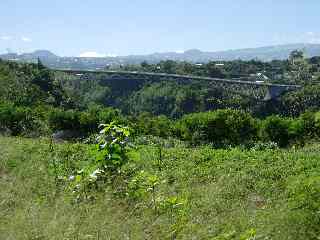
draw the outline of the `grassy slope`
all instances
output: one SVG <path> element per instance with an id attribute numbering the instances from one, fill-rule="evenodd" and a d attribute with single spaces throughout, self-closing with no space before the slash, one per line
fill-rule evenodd
<path id="1" fill-rule="evenodd" d="M 76 144 L 64 144 L 54 145 L 54 155 L 49 150 L 49 143 L 45 140 L 32 140 L 16 138 L 0 138 L 0 239 L 171 239 L 173 235 L 178 239 L 247 239 L 256 232 L 256 239 L 315 239 L 319 234 L 319 214 L 313 211 L 318 207 L 312 205 L 313 197 L 319 196 L 319 189 L 308 189 L 308 185 L 299 187 L 304 181 L 315 179 L 320 169 L 320 148 L 316 146 L 298 150 L 253 151 L 229 150 L 213 150 L 205 147 L 196 149 L 177 148 L 165 149 L 161 172 L 156 165 L 158 154 L 156 149 L 148 146 L 139 147 L 138 154 L 134 154 L 133 159 L 128 168 L 144 170 L 157 175 L 164 181 L 157 189 L 157 198 L 164 198 L 170 196 L 177 196 L 185 201 L 179 214 L 173 215 L 166 213 L 155 216 L 150 204 L 151 200 L 147 197 L 139 201 L 129 201 L 115 196 L 112 189 L 106 188 L 105 192 L 98 194 L 96 202 L 72 204 L 72 196 L 64 185 L 57 187 L 50 165 L 53 159 L 64 164 L 66 173 L 80 166 L 91 158 L 86 150 L 87 146 Z M 174 228 L 176 234 L 172 234 Z"/>

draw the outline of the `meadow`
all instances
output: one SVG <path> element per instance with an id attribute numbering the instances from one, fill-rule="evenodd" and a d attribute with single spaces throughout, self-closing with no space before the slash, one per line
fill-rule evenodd
<path id="1" fill-rule="evenodd" d="M 79 175 L 78 171 L 96 160 L 94 145 L 79 143 L 55 143 L 46 138 L 31 139 L 16 137 L 0 137 L 0 239 L 12 240 L 29 239 L 173 239 L 210 239 L 215 240 L 244 239 L 319 239 L 320 233 L 320 176 L 320 144 L 308 144 L 302 148 L 293 147 L 285 149 L 269 146 L 265 146 L 246 149 L 238 147 L 227 149 L 214 149 L 208 146 L 188 147 L 182 142 L 166 140 L 163 144 L 145 144 L 142 140 L 126 153 L 127 161 L 111 173 L 106 173 L 103 181 L 98 181 L 82 192 L 77 191 L 74 182 Z"/>

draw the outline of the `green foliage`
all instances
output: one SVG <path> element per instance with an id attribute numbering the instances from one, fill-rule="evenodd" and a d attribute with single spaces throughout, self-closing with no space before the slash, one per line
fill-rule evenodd
<path id="1" fill-rule="evenodd" d="M 151 174 L 142 170 L 142 171 L 139 172 L 129 181 L 128 186 L 127 196 L 128 196 L 130 200 L 145 200 L 149 198 L 153 199 L 152 200 L 153 207 L 157 212 L 158 203 L 156 197 L 156 188 L 160 183 L 159 177 L 156 175 Z"/>
<path id="2" fill-rule="evenodd" d="M 56 144 L 44 139 L 0 138 L 0 171 L 1 201 L 0 238 L 22 239 L 40 237 L 44 239 L 126 238 L 130 233 L 130 239 L 188 239 L 195 237 L 202 239 L 316 239 L 319 234 L 318 202 L 319 194 L 319 179 L 317 175 L 320 165 L 319 144 L 297 149 L 284 149 L 248 150 L 235 148 L 224 150 L 216 150 L 208 147 L 190 148 L 181 147 L 171 148 L 163 148 L 163 167 L 160 172 L 157 166 L 153 164 L 158 157 L 158 149 L 153 146 L 139 146 L 135 157 L 128 153 L 130 161 L 121 166 L 114 174 L 95 168 L 96 156 L 93 152 L 97 152 L 95 146 L 68 143 Z M 72 201 L 82 192 L 81 198 L 76 201 Z M 119 196 L 118 192 L 128 193 Z M 77 172 L 77 168 L 85 171 Z M 70 187 L 76 192 L 71 193 Z"/>
<path id="3" fill-rule="evenodd" d="M 289 192 L 291 203 L 292 208 L 297 210 L 298 209 L 302 209 L 310 211 L 310 213 L 315 214 L 315 216 L 317 216 L 320 209 L 320 205 L 319 201 L 320 195 L 320 177 L 315 175 L 316 176 L 299 176 L 299 178 L 289 186 Z"/>
<path id="4" fill-rule="evenodd" d="M 301 232 L 302 237 L 305 237 L 305 239 L 317 239 L 320 233 L 319 225 L 320 223 L 320 215 L 319 217 L 320 205 L 319 201 L 320 195 L 320 177 L 313 173 L 311 176 L 302 175 L 297 177 L 295 181 L 290 182 L 288 188 L 289 202 L 292 212 L 289 217 L 292 222 Z M 305 224 L 301 224 L 302 221 Z"/>
<path id="5" fill-rule="evenodd" d="M 301 114 L 298 120 L 302 122 L 303 126 L 303 133 L 300 134 L 304 135 L 307 139 L 317 138 L 319 136 L 320 125 L 317 125 L 317 115 L 319 115 L 319 113 L 311 112 L 312 111 L 308 111 L 302 114 Z"/>
<path id="6" fill-rule="evenodd" d="M 1 104 L 0 107 L 0 130 L 2 129 L 1 128 L 5 130 L 6 129 L 10 131 L 12 135 L 16 136 L 17 135 L 35 130 L 35 126 L 34 117 L 30 108 L 18 107 L 16 107 L 11 104 Z"/>
<path id="7" fill-rule="evenodd" d="M 311 122 L 315 124 L 313 125 L 315 126 L 311 125 L 310 130 L 315 132 L 318 133 L 319 133 L 320 125 L 320 112 L 318 112 L 314 114 L 314 118 L 311 118 Z"/>
<path id="8" fill-rule="evenodd" d="M 282 118 L 278 116 L 271 116 L 265 119 L 262 123 L 260 133 L 261 131 L 261 137 L 263 141 L 271 141 L 277 143 L 281 147 L 285 147 L 292 143 L 305 144 L 303 143 L 307 140 L 319 138 L 318 137 L 319 128 L 316 125 L 315 118 L 315 114 L 311 112 L 307 112 L 303 114 L 298 118 L 294 119 Z"/>
<path id="9" fill-rule="evenodd" d="M 121 115 L 120 111 L 110 108 L 105 108 L 97 106 L 94 106 L 85 111 L 68 110 L 58 109 L 52 109 L 48 114 L 48 120 L 50 128 L 54 130 L 54 131 L 59 130 L 72 130 L 77 131 L 85 135 L 92 134 L 96 132 L 100 123 L 110 123 L 113 121 L 125 122 L 124 118 Z"/>
<path id="10" fill-rule="evenodd" d="M 148 112 L 154 115 L 159 115 L 163 114 L 168 116 L 172 115 L 175 107 L 176 97 L 178 91 L 179 93 L 179 86 L 175 83 L 161 83 L 153 83 L 155 84 L 145 86 L 145 87 L 133 94 L 131 98 L 128 102 L 128 108 L 131 114 L 139 114 L 144 112 Z"/>
<path id="11" fill-rule="evenodd" d="M 226 75 L 221 68 L 217 67 L 215 62 L 211 62 L 206 65 L 207 69 L 207 73 L 209 77 L 216 78 L 226 78 Z"/>
<path id="12" fill-rule="evenodd" d="M 172 136 L 174 122 L 163 115 L 155 117 L 153 117 L 149 114 L 145 113 L 146 114 L 140 114 L 137 118 L 133 120 L 136 124 L 135 123 L 136 134 L 143 135 L 148 135 L 157 136 L 165 138 Z"/>
<path id="13" fill-rule="evenodd" d="M 56 106 L 68 104 L 65 98 L 64 93 L 60 85 L 55 81 L 53 73 L 48 69 L 44 67 L 40 67 L 35 64 L 20 64 L 13 62 L 0 61 L 0 101 L 6 101 L 21 106 L 32 106 L 43 105 L 44 103 Z"/>
<path id="14" fill-rule="evenodd" d="M 79 114 L 77 111 L 73 110 L 69 110 L 65 111 L 61 109 L 53 109 L 49 114 L 48 119 L 50 127 L 54 130 L 80 130 Z"/>
<path id="15" fill-rule="evenodd" d="M 215 146 L 235 145 L 251 141 L 257 137 L 257 122 L 248 114 L 240 111 L 232 110 L 216 110 L 218 111 L 193 114 L 184 116 L 177 124 L 177 133 L 182 139 L 190 141 L 194 143 L 205 142 L 213 144 Z"/>
<path id="16" fill-rule="evenodd" d="M 103 159 L 97 158 L 97 162 L 105 169 L 109 169 L 113 171 L 118 169 L 127 162 L 128 159 L 126 154 L 130 148 L 130 144 L 129 139 L 131 132 L 130 128 L 119 125 L 116 125 L 113 121 L 109 124 L 103 124 L 99 126 L 103 127 L 97 139 L 98 141 L 98 146 L 99 150 L 103 155 Z"/>
<path id="17" fill-rule="evenodd" d="M 123 113 L 138 115 L 144 112 L 176 118 L 189 113 L 211 110 L 231 108 L 235 109 L 248 110 L 256 116 L 268 116 L 272 114 L 281 114 L 287 116 L 297 116 L 309 109 L 319 110 L 319 95 L 318 84 L 313 83 L 310 79 L 312 77 L 316 79 L 320 72 L 317 58 L 303 60 L 293 64 L 288 61 L 261 62 L 256 60 L 246 61 L 237 60 L 228 62 L 214 61 L 201 65 L 184 62 L 164 61 L 157 64 L 148 64 L 124 66 L 124 70 L 177 73 L 177 74 L 225 78 L 242 77 L 256 82 L 258 74 L 267 76 L 271 82 L 292 83 L 301 83 L 305 86 L 302 90 L 288 93 L 280 99 L 267 103 L 256 101 L 255 97 L 263 97 L 265 90 L 256 90 L 246 87 L 222 85 L 214 85 L 210 82 L 194 80 L 156 79 L 151 77 L 146 79 L 138 79 L 134 77 L 126 77 L 126 79 L 117 79 L 118 75 L 86 74 L 78 76 L 53 72 L 48 69 L 40 62 L 36 64 L 21 64 L 3 61 L 0 62 L 0 100 L 24 106 L 50 105 L 56 107 L 73 108 L 85 110 L 96 104 L 108 107 L 112 106 L 121 109 Z"/>
<path id="18" fill-rule="evenodd" d="M 308 110 L 316 111 L 320 110 L 319 105 L 320 107 L 320 86 L 316 84 L 312 84 L 314 85 L 307 85 L 301 89 L 301 90 L 289 93 L 283 96 L 281 100 L 282 107 L 281 113 L 286 116 L 290 116 L 295 117 L 299 115 Z"/>
<path id="19" fill-rule="evenodd" d="M 93 161 L 88 163 L 85 167 L 77 171 L 77 173 L 71 177 L 73 181 L 70 188 L 77 194 L 76 198 L 78 201 L 91 199 L 92 195 L 87 194 L 91 191 L 100 187 L 98 183 L 107 183 L 118 175 L 121 168 L 128 160 L 127 153 L 132 146 L 129 141 L 130 133 L 130 128 L 119 125 L 117 125 L 113 122 L 109 124 L 101 124 L 102 129 L 99 133 L 96 146 L 91 149 L 89 153 L 93 156 Z"/>
<path id="20" fill-rule="evenodd" d="M 91 106 L 85 111 L 83 111 L 79 112 L 80 116 L 79 120 L 80 124 L 80 128 L 82 132 L 91 134 L 96 132 L 98 129 L 99 124 L 103 123 L 107 123 L 116 122 L 125 124 L 127 121 L 122 115 L 120 111 L 116 109 L 111 108 L 107 108 L 99 106 Z"/>
<path id="21" fill-rule="evenodd" d="M 263 121 L 262 126 L 262 138 L 268 141 L 276 142 L 281 147 L 287 146 L 289 143 L 290 138 L 289 136 L 289 132 L 290 120 L 288 119 L 284 119 L 278 116 L 271 116 L 269 117 Z"/>

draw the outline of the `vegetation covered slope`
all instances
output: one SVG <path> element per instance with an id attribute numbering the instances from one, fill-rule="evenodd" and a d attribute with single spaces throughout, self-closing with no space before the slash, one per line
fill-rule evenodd
<path id="1" fill-rule="evenodd" d="M 232 149 L 224 150 L 215 150 L 205 147 L 190 149 L 180 145 L 163 147 L 160 156 L 158 147 L 141 145 L 129 154 L 129 162 L 122 167 L 113 184 L 109 184 L 100 191 L 96 191 L 85 201 L 78 201 L 70 188 L 69 177 L 75 170 L 94 160 L 90 145 L 74 144 L 52 144 L 48 141 L 0 137 L 0 239 L 185 239 L 305 239 L 318 239 L 320 232 L 319 202 L 320 180 L 318 175 L 320 168 L 320 153 L 318 144 L 299 149 L 281 150 L 277 149 L 251 150 Z M 140 180 L 157 179 L 153 191 Z M 159 209 L 154 209 L 154 199 Z"/>
<path id="2" fill-rule="evenodd" d="M 150 79 L 137 79 L 131 78 L 121 79 L 121 76 L 105 76 L 101 74 L 89 74 L 82 76 L 63 74 L 58 74 L 44 67 L 40 61 L 36 64 L 20 64 L 8 61 L 0 61 L 0 102 L 8 102 L 18 106 L 50 106 L 63 108 L 64 110 L 71 109 L 85 110 L 95 105 L 118 108 L 125 114 L 138 116 L 147 112 L 153 115 L 165 115 L 171 118 L 179 118 L 189 113 L 228 108 L 250 111 L 254 116 L 263 117 L 273 114 L 280 114 L 286 116 L 297 116 L 308 109 L 319 110 L 319 96 L 320 88 L 316 81 L 319 77 L 320 61 L 318 56 L 307 60 L 297 56 L 294 65 L 287 61 L 274 61 L 266 63 L 254 60 L 248 61 L 216 62 L 200 65 L 183 62 L 166 61 L 155 64 L 149 64 L 145 62 L 139 65 L 122 66 L 122 70 L 129 70 L 174 73 L 225 78 L 255 75 L 251 80 L 255 81 L 258 74 L 269 77 L 267 81 L 291 84 L 302 84 L 306 87 L 298 91 L 287 93 L 280 98 L 267 102 L 257 100 L 256 95 L 259 95 L 260 100 L 264 97 L 266 89 L 262 88 L 257 89 L 246 86 L 240 87 L 236 85 L 222 84 L 195 80 L 186 82 L 172 79 L 164 79 L 157 81 Z"/>
<path id="3" fill-rule="evenodd" d="M 113 70 L 126 71 L 150 72 L 202 76 L 218 78 L 241 78 L 247 81 L 259 81 L 271 83 L 296 84 L 304 86 L 301 90 L 286 93 L 280 97 L 267 102 L 263 101 L 267 91 L 266 87 L 249 85 L 225 84 L 221 82 L 217 82 L 194 80 L 183 81 L 178 79 L 147 77 L 133 75 L 129 76 L 114 73 L 110 74 L 95 73 L 79 74 L 67 74 L 57 73 L 56 78 L 68 94 L 69 98 L 81 108 L 85 108 L 93 104 L 101 104 L 117 108 L 130 115 L 137 115 L 146 112 L 156 115 L 163 114 L 172 118 L 178 118 L 188 113 L 228 108 L 247 110 L 257 117 L 263 117 L 273 114 L 279 114 L 287 116 L 296 116 L 310 108 L 318 109 L 318 97 L 320 90 L 318 81 L 320 76 L 320 58 L 303 59 L 303 52 L 294 51 L 289 60 L 265 62 L 255 60 L 245 61 L 240 60 L 227 62 L 216 61 L 205 64 L 193 64 L 185 62 L 165 61 L 155 64 L 150 64 L 146 62 L 136 65 L 121 66 Z"/>

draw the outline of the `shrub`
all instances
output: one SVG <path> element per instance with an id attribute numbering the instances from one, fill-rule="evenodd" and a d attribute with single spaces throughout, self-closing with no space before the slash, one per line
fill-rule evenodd
<path id="1" fill-rule="evenodd" d="M 165 138 L 171 136 L 172 136 L 172 134 L 173 122 L 165 116 L 163 115 L 158 116 L 154 117 L 148 114 L 141 114 L 136 120 L 136 127 L 135 125 L 138 134 L 147 135 L 151 135 Z"/>
<path id="2" fill-rule="evenodd" d="M 78 171 L 76 176 L 70 176 L 74 181 L 72 184 L 72 189 L 77 195 L 78 200 L 82 198 L 88 199 L 88 192 L 93 189 L 99 187 L 99 182 L 102 183 L 113 181 L 120 172 L 121 167 L 126 164 L 129 159 L 127 154 L 133 146 L 130 141 L 130 128 L 120 125 L 116 125 L 113 121 L 109 124 L 100 124 L 101 129 L 97 138 L 97 143 L 95 147 L 91 149 L 90 153 L 94 160 L 79 171 Z"/>
<path id="3" fill-rule="evenodd" d="M 79 120 L 80 130 L 85 133 L 92 133 L 96 131 L 99 124 L 98 116 L 96 114 L 92 114 L 92 112 L 91 112 L 85 111 L 87 112 L 81 112 L 79 115 Z"/>
<path id="4" fill-rule="evenodd" d="M 211 143 L 215 146 L 221 146 L 242 144 L 251 141 L 257 137 L 257 122 L 251 116 L 251 115 L 242 111 L 228 109 L 226 110 L 219 110 L 212 112 L 199 113 L 187 115 L 180 120 L 176 125 L 177 133 L 182 139 L 190 141 L 197 144 L 202 142 Z"/>
<path id="5" fill-rule="evenodd" d="M 18 135 L 31 131 L 34 127 L 34 117 L 30 108 L 21 107 L 17 107 L 13 105 L 9 104 L 3 104 L 1 105 L 0 106 L 0 128 L 7 129 L 11 132 L 12 135 Z"/>
<path id="6" fill-rule="evenodd" d="M 298 143 L 303 144 L 307 140 L 317 137 L 319 132 L 316 121 L 316 114 L 312 112 L 307 112 L 303 114 L 298 118 L 292 119 L 286 118 L 282 118 L 278 116 L 271 116 L 265 119 L 262 124 L 261 129 L 261 136 L 262 140 L 267 141 L 272 141 L 277 143 L 281 147 L 285 147 L 292 143 Z"/>
<path id="7" fill-rule="evenodd" d="M 112 122 L 123 123 L 125 122 L 119 110 L 111 108 L 106 108 L 98 106 L 94 106 L 96 107 L 92 107 L 85 111 L 79 113 L 79 118 L 80 130 L 84 133 L 89 134 L 87 133 L 91 134 L 97 131 L 98 129 L 99 124 L 104 123 L 108 124 Z"/>
<path id="8" fill-rule="evenodd" d="M 270 116 L 263 121 L 261 129 L 261 136 L 264 141 L 267 141 L 276 142 L 280 147 L 284 147 L 288 145 L 290 140 L 289 133 L 290 120 L 288 119 L 282 118 L 279 116 Z"/>
<path id="9" fill-rule="evenodd" d="M 80 128 L 80 113 L 74 110 L 69 110 L 65 111 L 60 109 L 54 109 L 49 112 L 48 119 L 49 125 L 51 129 L 56 130 L 79 130 Z"/>
<path id="10" fill-rule="evenodd" d="M 300 115 L 299 120 L 303 122 L 303 132 L 302 134 L 307 138 L 313 138 L 318 136 L 319 134 L 319 129 L 316 125 L 316 115 L 318 114 L 310 111 L 308 111 Z M 320 118 L 320 115 L 319 116 Z"/>
<path id="11" fill-rule="evenodd" d="M 113 121 L 123 123 L 124 121 L 119 110 L 117 110 L 110 108 L 105 108 L 97 106 L 90 108 L 85 111 L 68 110 L 58 109 L 53 109 L 49 112 L 48 117 L 48 122 L 51 129 L 55 131 L 58 130 L 67 130 L 78 131 L 86 135 L 91 134 L 97 131 L 99 123 L 110 123 Z"/>
<path id="12" fill-rule="evenodd" d="M 318 112 L 314 114 L 314 129 L 312 129 L 314 133 L 316 133 L 317 136 L 320 136 L 320 112 Z"/>
<path id="13" fill-rule="evenodd" d="M 121 123 L 124 123 L 125 121 L 125 120 L 120 111 L 120 110 L 112 108 L 100 108 L 97 113 L 98 113 L 99 124 L 100 123 L 110 123 L 113 121 Z"/>

